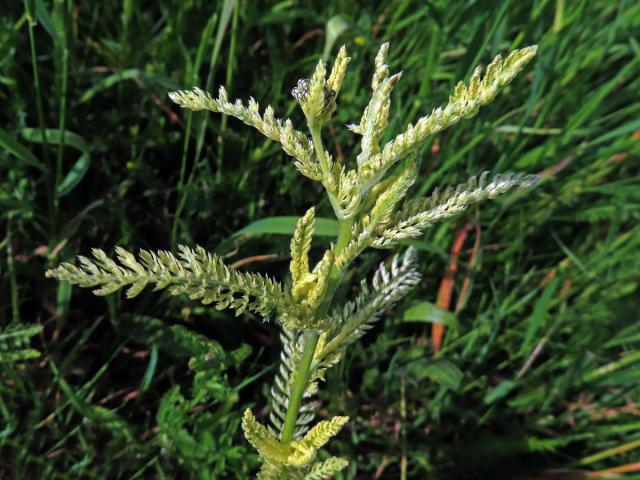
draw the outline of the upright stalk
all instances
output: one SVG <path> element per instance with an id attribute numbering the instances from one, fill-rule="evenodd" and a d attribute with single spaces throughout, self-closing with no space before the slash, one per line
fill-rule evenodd
<path id="1" fill-rule="evenodd" d="M 326 182 L 330 181 L 332 174 L 329 166 L 329 162 L 326 156 L 321 136 L 321 127 L 317 124 L 317 120 L 309 120 L 308 125 L 312 138 L 312 140 L 318 161 L 323 177 L 323 184 L 335 214 L 339 221 L 343 221 L 341 209 L 333 194 L 331 192 Z M 348 236 L 346 240 L 348 243 Z"/>
<path id="2" fill-rule="evenodd" d="M 319 336 L 316 332 L 304 333 L 304 346 L 302 358 L 298 367 L 293 384 L 281 437 L 283 443 L 292 442 L 303 395 L 307 385 L 311 371 L 311 366 Z"/>
<path id="3" fill-rule="evenodd" d="M 40 79 L 37 61 L 34 28 L 36 22 L 33 17 L 34 14 L 29 7 L 29 2 L 25 2 L 25 9 L 27 13 L 28 36 L 29 37 L 31 61 L 34 80 L 36 107 L 41 136 L 43 156 L 47 167 L 50 172 L 52 165 L 49 156 L 48 143 L 43 104 L 42 100 Z M 55 230 L 56 209 L 54 203 L 54 194 L 52 182 L 46 181 L 47 198 L 52 220 L 52 230 Z"/>
<path id="4" fill-rule="evenodd" d="M 314 356 L 319 336 L 318 332 L 308 332 L 304 334 L 304 344 L 302 357 L 294 378 L 285 420 L 281 436 L 281 442 L 287 443 L 292 441 L 303 396 L 306 389 L 311 372 L 311 366 Z M 326 296 L 315 314 L 318 318 L 326 315 L 331 304 L 342 270 L 338 268 L 334 265 L 331 271 Z M 348 243 L 351 232 L 352 220 L 344 220 L 340 222 L 339 233 L 336 246 L 336 256 L 339 255 Z"/>
<path id="5" fill-rule="evenodd" d="M 14 260 L 14 254 L 12 244 L 13 240 L 12 235 L 12 216 L 10 213 L 7 220 L 7 242 L 6 247 L 7 263 L 10 279 L 10 292 L 12 312 L 12 323 L 18 323 L 20 319 L 19 306 L 19 301 L 18 288 Z"/>
<path id="6" fill-rule="evenodd" d="M 59 132 L 60 142 L 58 147 L 54 188 L 52 193 L 55 212 L 58 213 L 59 205 L 59 187 L 62 181 L 63 167 L 63 160 L 65 143 L 66 123 L 66 98 L 68 86 L 68 62 L 69 52 L 67 46 L 63 44 L 62 57 L 62 71 L 59 119 Z"/>
<path id="7" fill-rule="evenodd" d="M 311 331 L 304 333 L 304 343 L 302 357 L 295 374 L 289 398 L 289 403 L 281 436 L 281 442 L 287 443 L 292 441 L 294 435 L 302 399 L 308 383 L 311 372 L 311 367 L 319 337 L 319 333 Z M 314 315 L 318 318 L 325 316 L 329 309 L 341 275 L 342 270 L 334 264 L 329 274 L 329 278 L 325 296 Z M 319 126 L 310 122 L 309 126 L 318 160 L 325 177 L 330 174 L 327 160 L 321 138 Z M 353 219 L 339 219 L 339 231 L 335 251 L 335 257 L 339 256 L 347 246 L 351 237 L 351 232 L 353 224 Z"/>

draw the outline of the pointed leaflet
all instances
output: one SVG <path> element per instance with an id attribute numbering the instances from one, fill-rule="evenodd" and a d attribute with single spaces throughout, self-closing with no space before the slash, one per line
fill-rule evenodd
<path id="1" fill-rule="evenodd" d="M 324 480 L 330 478 L 337 473 L 342 470 L 348 465 L 348 461 L 346 459 L 337 457 L 332 457 L 322 462 L 315 463 L 310 471 L 302 480 Z"/>
<path id="2" fill-rule="evenodd" d="M 293 283 L 293 290 L 303 280 L 305 276 L 309 274 L 309 263 L 308 254 L 310 249 L 312 237 L 314 232 L 315 220 L 315 210 L 312 206 L 298 222 L 290 245 L 291 255 L 291 260 L 290 267 Z"/>

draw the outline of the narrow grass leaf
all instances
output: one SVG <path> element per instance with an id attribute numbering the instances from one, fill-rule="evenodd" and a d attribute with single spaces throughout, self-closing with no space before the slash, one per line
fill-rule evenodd
<path id="1" fill-rule="evenodd" d="M 81 415 L 93 421 L 102 425 L 115 433 L 119 433 L 130 440 L 134 440 L 134 436 L 130 427 L 121 417 L 114 412 L 106 408 L 100 406 L 96 406 L 83 400 L 79 395 L 75 393 L 73 389 L 60 375 L 56 367 L 51 364 L 53 370 L 57 378 L 58 385 L 74 408 Z"/>
<path id="2" fill-rule="evenodd" d="M 27 148 L 22 145 L 13 137 L 4 130 L 0 128 L 0 146 L 7 152 L 22 162 L 28 165 L 36 168 L 43 172 L 47 170 L 46 166 L 37 159 Z"/>
<path id="3" fill-rule="evenodd" d="M 637 59 L 626 64 L 617 74 L 598 89 L 570 120 L 565 130 L 565 139 L 568 139 L 576 129 L 582 125 L 596 110 L 603 102 L 606 98 L 620 82 L 625 77 L 636 68 Z"/>
<path id="4" fill-rule="evenodd" d="M 58 145 L 61 143 L 74 148 L 82 152 L 81 155 L 64 177 L 58 186 L 58 194 L 60 197 L 65 195 L 74 189 L 86 174 L 91 164 L 91 158 L 89 146 L 85 140 L 79 135 L 73 132 L 65 131 L 63 137 L 58 129 L 46 129 L 47 144 Z M 24 128 L 20 132 L 25 139 L 39 144 L 42 140 L 42 135 L 40 129 Z"/>
<path id="5" fill-rule="evenodd" d="M 82 136 L 76 133 L 66 130 L 64 133 L 64 139 L 62 140 L 60 129 L 45 129 L 47 144 L 59 145 L 63 141 L 64 145 L 72 147 L 82 152 L 89 153 L 89 146 Z M 24 128 L 19 131 L 20 133 L 25 140 L 35 143 L 42 143 L 42 131 L 38 128 Z"/>
<path id="6" fill-rule="evenodd" d="M 270 217 L 259 220 L 242 229 L 232 236 L 239 236 L 247 234 L 255 235 L 268 234 L 276 234 L 293 235 L 296 224 L 299 218 L 294 216 L 283 216 L 279 217 Z M 332 237 L 337 235 L 338 231 L 338 223 L 336 220 L 327 218 L 316 218 L 314 236 L 327 236 Z"/>
<path id="7" fill-rule="evenodd" d="M 64 318 L 68 314 L 71 297 L 72 289 L 72 285 L 68 282 L 59 282 L 56 294 L 56 317 L 60 319 Z"/>
<path id="8" fill-rule="evenodd" d="M 431 302 L 424 301 L 415 304 L 408 308 L 404 313 L 403 318 L 404 322 L 415 323 L 433 323 L 442 324 L 455 329 L 459 328 L 459 323 L 455 314 L 448 310 L 439 307 Z"/>
<path id="9" fill-rule="evenodd" d="M 146 76 L 145 72 L 139 69 L 134 68 L 121 71 L 107 76 L 101 79 L 90 88 L 83 93 L 78 102 L 82 103 L 87 102 L 99 93 L 111 88 L 123 81 L 130 80 L 136 78 L 145 78 Z"/>
<path id="10" fill-rule="evenodd" d="M 57 43 L 61 43 L 62 39 L 55 27 L 51 17 L 43 0 L 35 0 L 35 11 L 36 17 L 38 21 L 49 34 L 53 39 Z"/>
<path id="11" fill-rule="evenodd" d="M 436 359 L 438 360 L 417 361 L 411 363 L 408 370 L 413 380 L 419 382 L 427 378 L 447 388 L 455 391 L 459 390 L 462 382 L 463 374 L 459 368 L 451 362 L 447 360 Z"/>
<path id="12" fill-rule="evenodd" d="M 483 400 L 485 404 L 492 404 L 506 396 L 516 386 L 516 382 L 511 380 L 504 380 L 486 394 Z"/>
<path id="13" fill-rule="evenodd" d="M 540 297 L 535 304 L 532 314 L 527 320 L 527 329 L 522 343 L 520 349 L 520 354 L 524 355 L 528 349 L 532 347 L 532 343 L 535 335 L 541 327 L 546 317 L 546 315 L 550 307 L 552 298 L 556 291 L 560 280 L 556 277 L 546 286 Z"/>
<path id="14" fill-rule="evenodd" d="M 293 235 L 299 217 L 291 216 L 279 216 L 277 217 L 269 217 L 255 221 L 246 227 L 236 232 L 219 244 L 215 251 L 219 253 L 227 251 L 235 245 L 249 238 L 264 235 Z M 335 237 L 338 233 L 338 223 L 336 219 L 322 218 L 315 218 L 315 226 L 314 235 L 322 237 Z"/>
<path id="15" fill-rule="evenodd" d="M 147 391 L 152 382 L 157 365 L 158 359 L 158 348 L 156 344 L 151 347 L 150 359 L 146 370 L 139 386 L 138 389 L 141 393 Z"/>
<path id="16" fill-rule="evenodd" d="M 58 195 L 61 197 L 68 194 L 70 192 L 75 188 L 85 175 L 89 169 L 91 161 L 89 154 L 85 152 L 80 156 L 71 169 L 65 176 L 60 183 L 58 187 Z"/>

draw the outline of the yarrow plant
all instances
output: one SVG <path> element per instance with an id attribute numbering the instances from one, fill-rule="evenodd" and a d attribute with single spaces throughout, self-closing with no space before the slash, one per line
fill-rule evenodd
<path id="1" fill-rule="evenodd" d="M 463 211 L 469 205 L 519 187 L 529 187 L 537 181 L 536 175 L 484 173 L 457 187 L 434 192 L 429 198 L 404 200 L 419 172 L 418 149 L 429 137 L 475 114 L 493 99 L 537 53 L 535 45 L 511 52 L 505 59 L 497 55 L 483 74 L 477 67 L 467 84 L 459 82 L 446 105 L 417 120 L 385 145 L 380 145 L 388 124 L 391 93 L 402 73 L 390 74 L 386 61 L 389 44 L 382 45 L 375 59 L 375 71 L 371 85 L 373 93 L 358 124 L 347 127 L 362 139 L 353 166 L 337 163 L 323 145 L 321 131 L 333 115 L 350 58 L 342 46 L 327 78 L 325 63 L 319 61 L 311 78 L 299 80 L 292 93 L 305 115 L 310 136 L 294 128 L 292 121 L 277 118 L 271 105 L 262 112 L 256 100 L 230 102 L 223 87 L 216 98 L 198 88 L 169 93 L 171 99 L 184 108 L 217 112 L 236 117 L 280 144 L 303 176 L 323 184 L 339 224 L 338 236 L 315 265 L 311 265 L 309 256 L 316 212 L 313 206 L 299 219 L 291 243 L 290 282 L 280 283 L 263 275 L 237 271 L 225 265 L 220 258 L 200 247 L 179 246 L 179 253 L 140 251 L 137 256 L 117 246 L 114 261 L 101 250 L 93 249 L 93 258 L 79 257 L 80 266 L 65 263 L 47 272 L 47 276 L 93 289 L 96 295 L 107 295 L 123 288 L 130 299 L 152 283 L 156 290 L 167 289 L 173 295 L 183 294 L 219 309 L 234 309 L 237 316 L 247 309 L 265 318 L 276 318 L 282 330 L 281 363 L 272 386 L 269 425 L 261 424 L 249 409 L 244 412 L 242 427 L 246 438 L 258 452 L 263 463 L 257 478 L 318 480 L 331 477 L 347 465 L 347 459 L 334 457 L 318 462 L 317 453 L 348 422 L 348 417 L 338 416 L 313 424 L 317 405 L 308 401 L 317 391 L 326 371 L 340 361 L 349 345 L 358 340 L 386 310 L 403 298 L 420 279 L 413 248 L 394 258 L 389 266 L 381 264 L 370 283 L 362 281 L 359 295 L 344 305 L 334 305 L 333 298 L 342 276 L 352 261 L 366 248 L 391 249 L 402 240 L 421 236 L 431 225 Z"/>

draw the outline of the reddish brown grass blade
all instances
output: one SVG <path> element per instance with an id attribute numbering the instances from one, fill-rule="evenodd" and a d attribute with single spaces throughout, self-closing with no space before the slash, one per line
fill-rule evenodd
<path id="1" fill-rule="evenodd" d="M 472 254 L 469 268 L 469 272 L 465 281 L 456 308 L 456 312 L 462 305 L 468 291 L 470 278 L 470 273 L 474 266 L 477 255 L 477 249 L 479 249 L 479 229 L 473 222 L 469 222 L 462 227 L 457 233 L 451 248 L 448 267 L 440 284 L 437 296 L 436 305 L 441 308 L 449 310 L 455 283 L 455 275 L 458 269 L 459 257 L 465 241 L 471 229 L 476 228 L 476 240 Z M 432 325 L 432 331 L 431 335 L 433 344 L 434 352 L 437 354 L 440 350 L 444 333 L 445 326 L 439 322 Z"/>

